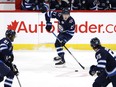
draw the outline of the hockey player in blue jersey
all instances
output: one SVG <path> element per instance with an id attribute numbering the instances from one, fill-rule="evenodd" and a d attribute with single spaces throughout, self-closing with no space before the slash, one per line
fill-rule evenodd
<path id="1" fill-rule="evenodd" d="M 12 83 L 13 81 L 14 75 L 18 75 L 18 70 L 16 66 L 17 65 L 15 65 L 12 63 L 14 59 L 14 56 L 12 50 L 13 52 L 13 48 L 12 43 L 14 41 L 16 34 L 17 33 L 13 30 L 7 30 L 5 34 L 6 36 L 6 37 L 0 40 L 0 82 L 3 81 L 5 76 L 6 76 L 4 84 L 4 87 L 12 87 Z"/>
<path id="2" fill-rule="evenodd" d="M 92 65 L 90 68 L 89 74 L 93 76 L 96 72 L 98 75 L 98 76 L 95 80 L 93 84 L 93 87 L 106 87 L 111 81 L 113 86 L 114 87 L 116 87 L 116 59 L 115 61 L 116 57 L 116 56 L 113 51 L 102 46 L 101 47 L 100 40 L 96 37 L 94 38 L 92 38 L 90 42 L 91 46 L 94 50 L 96 52 L 95 56 L 97 60 L 97 65 Z"/>
<path id="3" fill-rule="evenodd" d="M 75 23 L 74 19 L 70 16 L 70 10 L 68 8 L 64 8 L 61 13 L 53 11 L 50 11 L 45 14 L 46 22 L 46 27 L 47 31 L 50 31 L 52 27 L 52 23 L 50 21 L 51 18 L 56 18 L 57 19 L 59 24 L 58 25 L 59 33 L 57 37 L 59 39 L 56 39 L 55 46 L 55 47 L 57 51 L 58 56 L 53 59 L 56 61 L 58 60 L 58 62 L 54 64 L 57 65 L 61 65 L 65 63 L 64 54 L 65 54 L 63 50 L 63 46 L 72 38 L 75 32 Z"/>
<path id="4" fill-rule="evenodd" d="M 89 4 L 89 9 L 92 10 L 109 10 L 110 8 L 110 0 L 91 0 L 87 3 Z"/>
<path id="5" fill-rule="evenodd" d="M 43 0 L 22 0 L 21 7 L 22 10 L 39 10 L 43 13 L 47 11 L 48 7 L 44 2 Z"/>

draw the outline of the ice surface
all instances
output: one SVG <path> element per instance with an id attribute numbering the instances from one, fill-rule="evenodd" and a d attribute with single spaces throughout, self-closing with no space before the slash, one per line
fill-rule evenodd
<path id="1" fill-rule="evenodd" d="M 96 61 L 94 57 L 94 51 L 79 51 L 70 49 L 72 53 L 82 65 L 86 67 L 86 68 L 84 71 L 78 64 L 66 50 L 66 52 L 65 54 L 66 64 L 64 68 L 56 68 L 54 64 L 53 57 L 57 56 L 56 55 L 56 51 L 54 50 L 48 49 L 48 50 L 30 51 L 24 51 L 22 50 L 18 51 L 14 51 L 15 58 L 14 62 L 18 67 L 20 72 L 19 76 L 20 82 L 21 80 L 22 87 L 92 87 L 92 84 L 96 76 L 93 76 L 93 77 L 88 74 L 89 67 L 93 64 L 96 64 Z M 14 80 L 13 87 L 19 87 L 16 77 Z M 4 82 L 0 83 L 0 87 L 3 87 L 3 83 Z M 107 87 L 112 87 L 111 84 Z M 75 70 L 78 70 L 78 72 L 75 72 Z"/>

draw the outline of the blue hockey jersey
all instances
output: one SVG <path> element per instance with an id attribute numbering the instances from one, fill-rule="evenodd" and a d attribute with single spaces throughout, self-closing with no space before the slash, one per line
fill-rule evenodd
<path id="1" fill-rule="evenodd" d="M 8 38 L 4 38 L 0 40 L 0 60 L 4 62 L 5 63 L 12 62 L 14 58 L 13 54 L 12 50 L 13 52 L 13 47 L 11 42 Z"/>
<path id="2" fill-rule="evenodd" d="M 100 47 L 98 51 L 97 51 L 95 56 L 97 60 L 97 64 L 98 62 L 97 67 L 99 69 L 105 69 L 105 70 L 109 77 L 110 76 L 116 75 L 116 56 L 113 51 L 104 47 Z"/>
<path id="3" fill-rule="evenodd" d="M 49 11 L 51 12 L 48 12 L 45 14 L 46 22 L 50 22 L 51 17 L 52 18 L 56 18 L 58 21 L 58 29 L 60 33 L 64 32 L 63 33 L 72 37 L 74 35 L 75 31 L 75 23 L 74 19 L 70 16 L 66 21 L 62 19 L 64 18 L 63 17 L 61 13 L 53 11 Z"/>

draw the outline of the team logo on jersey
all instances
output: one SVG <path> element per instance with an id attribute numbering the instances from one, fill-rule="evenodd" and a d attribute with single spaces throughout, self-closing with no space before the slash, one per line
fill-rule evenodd
<path id="1" fill-rule="evenodd" d="M 68 21 L 70 22 L 68 23 L 73 23 L 73 19 L 72 19 Z"/>

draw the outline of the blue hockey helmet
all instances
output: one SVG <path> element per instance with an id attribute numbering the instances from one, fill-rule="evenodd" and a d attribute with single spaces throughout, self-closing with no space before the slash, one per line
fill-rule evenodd
<path id="1" fill-rule="evenodd" d="M 70 9 L 68 8 L 63 8 L 62 10 L 62 14 L 70 14 Z"/>
<path id="2" fill-rule="evenodd" d="M 96 37 L 94 38 L 92 38 L 90 42 L 91 47 L 94 49 L 95 49 L 101 46 L 100 40 Z"/>
<path id="3" fill-rule="evenodd" d="M 15 30 L 12 30 L 8 29 L 8 31 L 7 29 L 5 33 L 6 37 L 12 37 L 16 35 L 16 34 Z"/>

